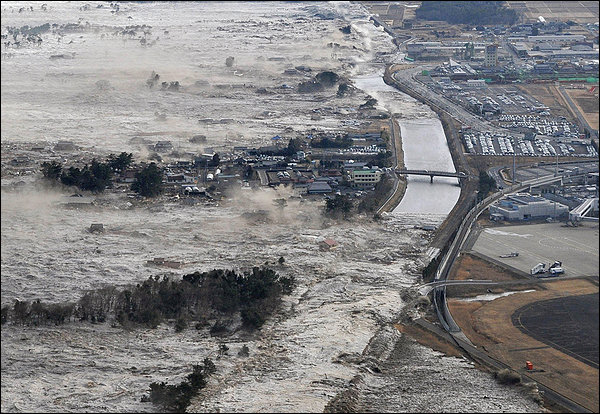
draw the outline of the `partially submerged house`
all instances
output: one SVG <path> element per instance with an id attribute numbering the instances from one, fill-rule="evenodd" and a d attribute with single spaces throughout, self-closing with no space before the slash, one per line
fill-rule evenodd
<path id="1" fill-rule="evenodd" d="M 325 239 L 319 243 L 319 248 L 323 251 L 328 251 L 336 249 L 339 245 L 335 240 L 331 239 Z"/>

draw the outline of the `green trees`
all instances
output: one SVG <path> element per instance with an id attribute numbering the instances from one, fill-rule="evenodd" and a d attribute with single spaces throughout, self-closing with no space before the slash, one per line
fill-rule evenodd
<path id="1" fill-rule="evenodd" d="M 107 160 L 107 162 L 111 169 L 116 172 L 122 172 L 126 170 L 132 162 L 132 153 L 121 152 L 118 157 L 113 154 L 110 154 Z"/>
<path id="2" fill-rule="evenodd" d="M 62 164 L 55 161 L 49 162 L 51 163 L 45 162 L 41 164 L 41 165 L 44 178 L 55 181 L 60 177 L 62 169 Z"/>
<path id="3" fill-rule="evenodd" d="M 310 142 L 311 147 L 318 148 L 348 148 L 352 146 L 353 140 L 347 136 L 342 137 L 338 137 L 332 138 L 325 137 L 320 139 L 314 139 Z"/>
<path id="4" fill-rule="evenodd" d="M 374 156 L 372 160 L 372 165 L 375 165 L 381 167 L 390 167 L 392 164 L 392 160 L 393 152 L 387 150 L 385 151 L 381 151 L 377 153 L 378 154 Z"/>
<path id="5" fill-rule="evenodd" d="M 302 149 L 301 146 L 302 142 L 301 139 L 293 138 L 291 138 L 288 143 L 287 149 L 283 150 L 283 155 L 288 156 L 293 156 Z"/>
<path id="6" fill-rule="evenodd" d="M 153 197 L 162 193 L 162 187 L 163 171 L 155 163 L 151 163 L 139 172 L 135 174 L 135 180 L 132 184 L 131 189 L 141 195 L 147 197 Z"/>
<path id="7" fill-rule="evenodd" d="M 101 163 L 94 159 L 93 159 L 90 166 L 85 166 L 82 172 L 81 182 L 78 185 L 81 189 L 98 192 L 102 192 L 106 188 L 112 186 L 111 178 L 112 179 L 113 172 L 108 163 Z"/>
<path id="8" fill-rule="evenodd" d="M 212 158 L 212 160 L 210 164 L 210 166 L 214 167 L 218 167 L 220 163 L 220 157 L 218 153 L 215 153 Z"/>
<path id="9" fill-rule="evenodd" d="M 128 327 L 133 324 L 155 328 L 165 319 L 175 320 L 175 331 L 180 332 L 186 328 L 189 321 L 204 322 L 209 319 L 216 320 L 214 333 L 225 333 L 228 327 L 220 321 L 233 319 L 234 314 L 238 313 L 242 316 L 243 325 L 250 330 L 260 328 L 267 319 L 279 306 L 282 295 L 291 293 L 295 283 L 294 276 L 284 277 L 267 267 L 255 267 L 250 271 L 239 273 L 233 270 L 215 269 L 208 272 L 196 272 L 183 276 L 183 280 L 175 280 L 165 276 L 154 276 L 133 287 L 120 291 L 114 287 L 106 287 L 86 292 L 76 304 L 46 304 L 39 301 L 30 302 L 16 300 L 13 306 L 2 307 L 2 324 L 10 321 L 23 325 L 54 323 L 58 325 L 73 318 L 94 323 L 102 323 L 113 317 L 120 325 Z"/>
<path id="10" fill-rule="evenodd" d="M 191 398 L 196 395 L 197 391 L 206 387 L 208 377 L 216 371 L 215 365 L 209 358 L 205 358 L 202 365 L 194 365 L 192 373 L 187 375 L 186 379 L 178 385 L 169 385 L 164 382 L 159 383 L 155 382 L 151 383 L 149 395 L 142 397 L 142 402 L 151 402 L 156 405 L 161 407 L 168 412 L 184 412 L 191 401 Z"/>
<path id="11" fill-rule="evenodd" d="M 61 171 L 60 180 L 64 185 L 71 186 L 76 186 L 80 189 L 95 192 L 102 192 L 106 188 L 112 186 L 111 178 L 112 180 L 113 171 L 108 163 L 101 163 L 94 159 L 93 158 L 91 165 L 86 165 L 81 169 L 75 167 L 71 167 L 66 171 Z"/>
<path id="12" fill-rule="evenodd" d="M 335 218 L 339 218 L 341 217 L 345 219 L 352 217 L 352 211 L 354 206 L 352 200 L 346 195 L 336 195 L 335 198 L 331 198 L 326 201 L 325 212 L 328 216 Z"/>
<path id="13" fill-rule="evenodd" d="M 114 172 L 122 172 L 132 163 L 132 154 L 122 153 L 118 156 L 111 154 L 105 162 L 100 162 L 95 159 L 92 160 L 91 164 L 87 164 L 80 168 L 72 166 L 68 169 L 58 162 L 55 161 L 42 163 L 41 168 L 44 178 L 50 181 L 60 181 L 63 185 L 70 186 L 75 186 L 82 190 L 97 192 L 101 192 L 108 188 L 112 187 L 112 179 Z"/>
<path id="14" fill-rule="evenodd" d="M 496 184 L 495 180 L 491 177 L 484 171 L 480 171 L 479 176 L 479 184 L 478 201 L 485 199 L 488 195 L 490 191 L 496 191 Z"/>
<path id="15" fill-rule="evenodd" d="M 375 189 L 373 193 L 369 196 L 362 199 L 359 203 L 356 210 L 360 213 L 365 212 L 371 213 L 375 213 L 376 211 L 386 199 L 389 195 L 392 190 L 394 185 L 394 181 L 387 175 L 383 175 L 380 181 L 375 185 Z"/>

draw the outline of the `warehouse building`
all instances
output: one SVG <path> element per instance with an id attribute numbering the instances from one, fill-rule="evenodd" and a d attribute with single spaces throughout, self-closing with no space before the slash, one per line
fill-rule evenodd
<path id="1" fill-rule="evenodd" d="M 489 207 L 491 220 L 507 220 L 507 221 L 536 219 L 550 217 L 555 218 L 567 215 L 569 210 L 568 206 L 537 196 L 533 196 L 527 193 L 518 193 L 501 200 Z"/>

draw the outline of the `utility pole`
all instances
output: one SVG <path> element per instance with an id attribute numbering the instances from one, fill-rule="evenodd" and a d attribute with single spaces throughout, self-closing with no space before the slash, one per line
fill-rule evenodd
<path id="1" fill-rule="evenodd" d="M 553 218 L 556 219 L 556 197 L 555 199 L 556 195 L 556 186 L 554 185 L 553 184 L 554 194 L 553 200 L 554 204 L 554 213 Z"/>
<path id="2" fill-rule="evenodd" d="M 517 149 L 516 142 L 516 136 L 513 136 L 513 159 L 512 178 L 512 183 L 513 187 L 515 183 L 516 163 L 516 147 Z"/>

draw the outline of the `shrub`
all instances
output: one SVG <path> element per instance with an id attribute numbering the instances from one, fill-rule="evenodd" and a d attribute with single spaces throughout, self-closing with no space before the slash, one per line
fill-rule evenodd
<path id="1" fill-rule="evenodd" d="M 496 379 L 502 384 L 507 384 L 512 385 L 517 384 L 521 382 L 521 376 L 517 372 L 507 369 L 503 369 L 496 372 L 495 375 Z"/>
<path id="2" fill-rule="evenodd" d="M 188 374 L 185 380 L 178 385 L 169 385 L 164 382 L 154 382 L 150 384 L 150 391 L 148 396 L 143 396 L 141 402 L 151 402 L 169 412 L 184 412 L 191 402 L 191 398 L 195 396 L 198 391 L 206 387 L 208 377 L 216 371 L 215 365 L 209 358 L 205 358 L 202 365 L 194 365 L 192 373 Z"/>
<path id="3" fill-rule="evenodd" d="M 175 332 L 180 332 L 184 331 L 187 327 L 187 322 L 185 318 L 181 317 L 179 318 L 178 318 L 175 324 Z"/>

